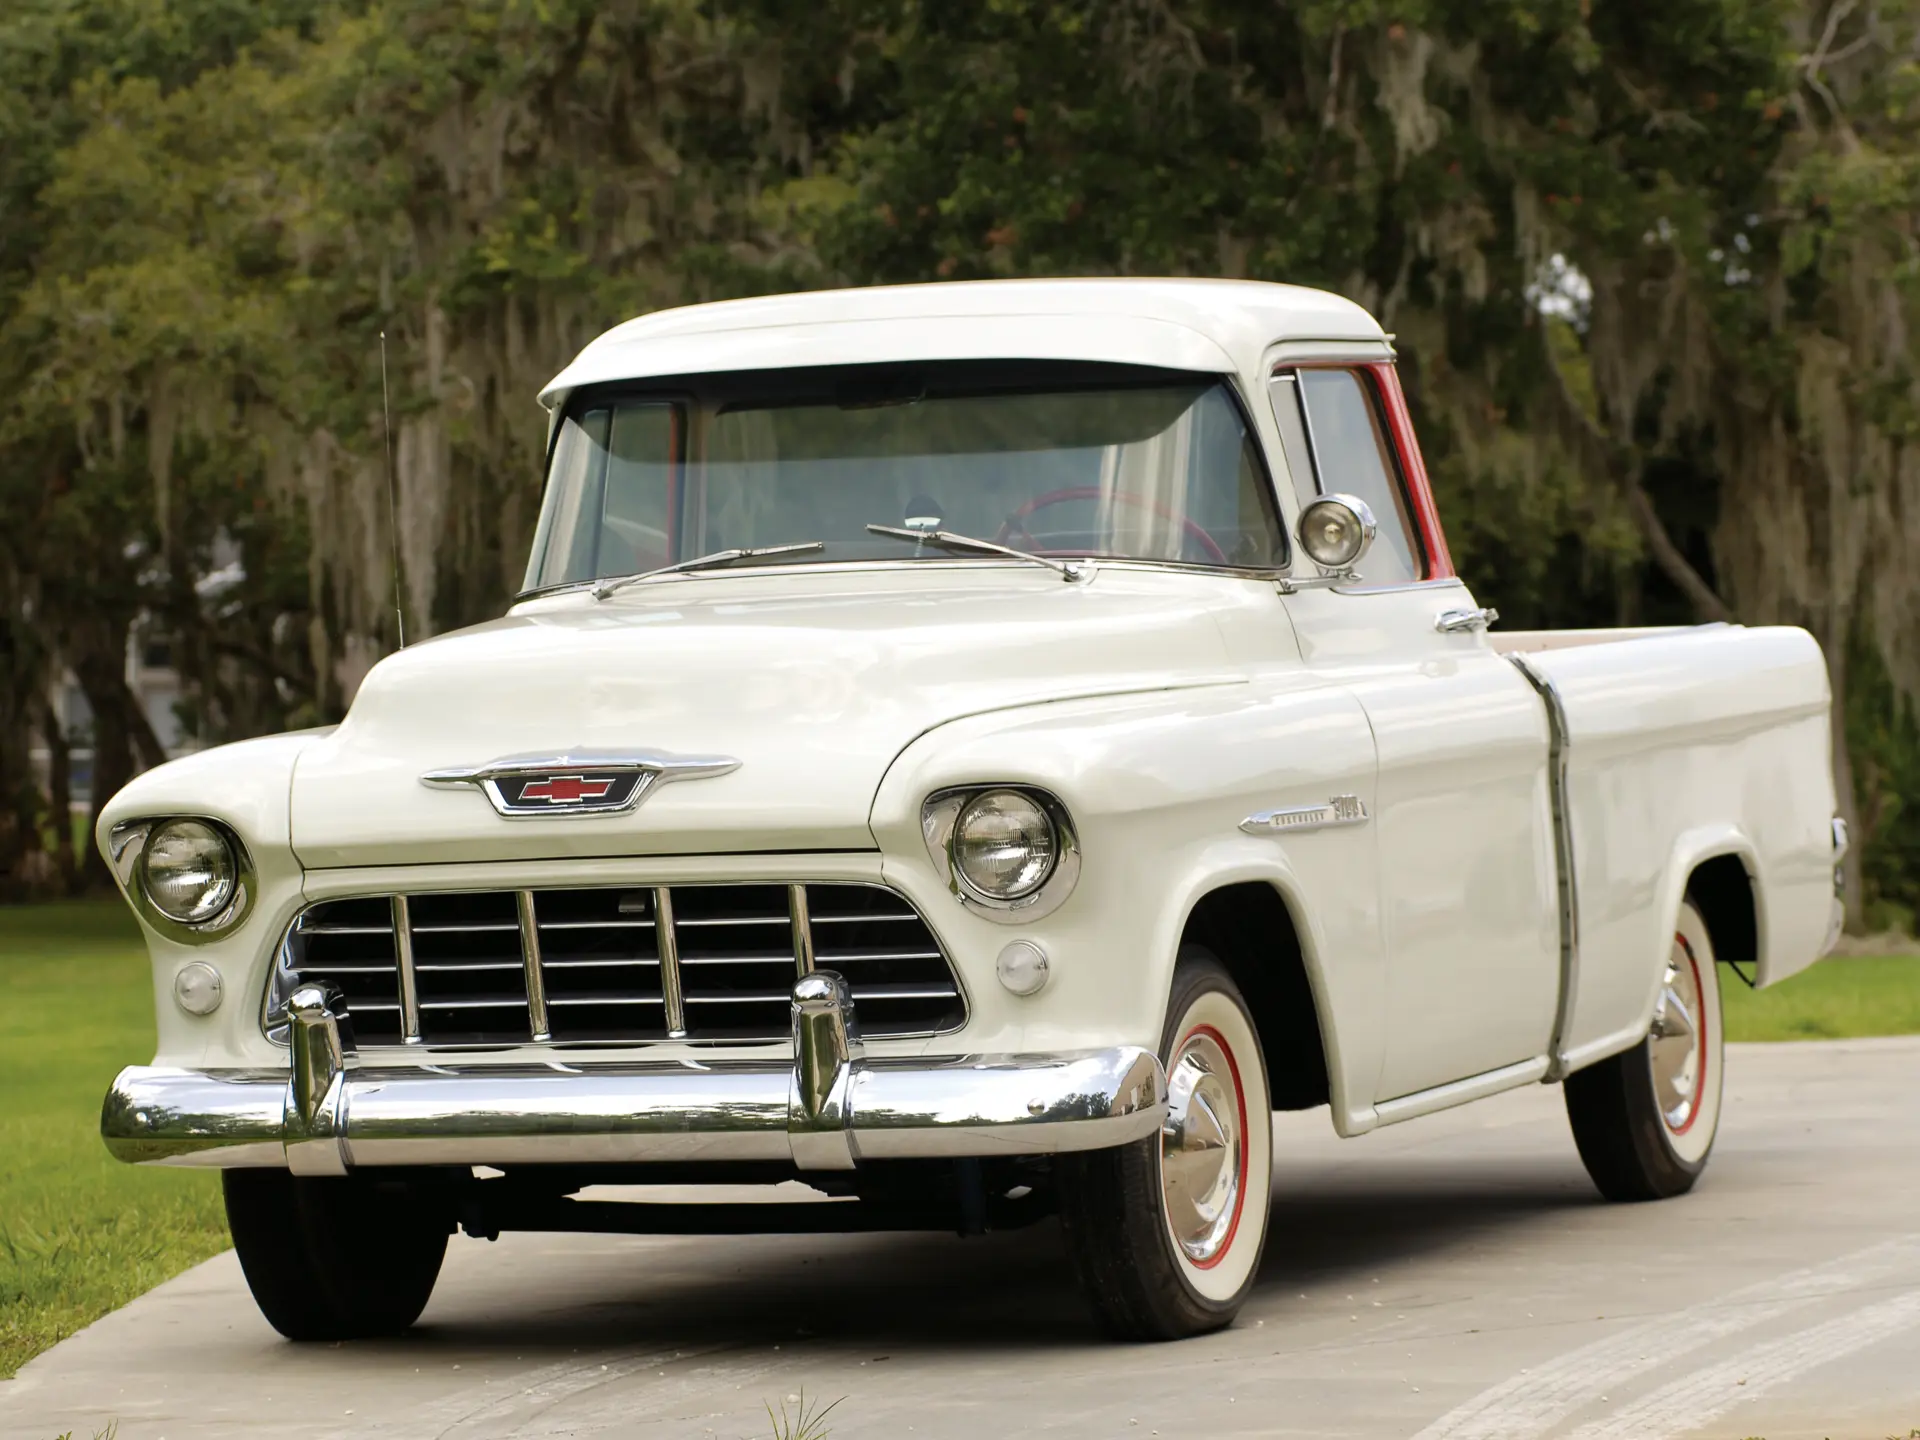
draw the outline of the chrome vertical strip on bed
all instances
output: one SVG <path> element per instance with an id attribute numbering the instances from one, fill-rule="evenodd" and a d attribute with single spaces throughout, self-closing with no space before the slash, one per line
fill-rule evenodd
<path id="1" fill-rule="evenodd" d="M 1553 1082 L 1568 1074 L 1565 1056 L 1579 979 L 1579 918 L 1574 861 L 1574 841 L 1568 791 L 1569 726 L 1563 702 L 1554 681 L 1520 652 L 1505 655 L 1542 698 L 1549 726 L 1548 780 L 1558 879 L 1560 946 L 1560 986 L 1553 1031 L 1548 1050 L 1549 1067 L 1545 1079 Z"/>

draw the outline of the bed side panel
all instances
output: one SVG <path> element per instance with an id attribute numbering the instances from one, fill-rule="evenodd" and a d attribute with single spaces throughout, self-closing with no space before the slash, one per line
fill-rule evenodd
<path id="1" fill-rule="evenodd" d="M 1817 642 L 1802 629 L 1713 627 L 1535 652 L 1528 659 L 1560 692 L 1569 730 L 1568 788 L 1579 911 L 1579 975 L 1565 1049 L 1582 1063 L 1636 1042 L 1648 1021 L 1673 919 L 1691 868 L 1715 854 L 1738 854 L 1753 880 L 1759 909 L 1759 979 L 1764 984 L 1803 969 L 1823 952 L 1832 913 L 1831 783 L 1827 672 Z"/>

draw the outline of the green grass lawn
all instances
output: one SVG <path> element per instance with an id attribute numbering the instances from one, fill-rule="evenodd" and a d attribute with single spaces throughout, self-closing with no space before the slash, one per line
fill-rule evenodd
<path id="1" fill-rule="evenodd" d="M 109 1080 L 122 1065 L 147 1060 L 153 1049 L 151 995 L 146 958 L 132 919 L 118 901 L 0 908 L 0 1379 L 11 1375 L 26 1359 L 181 1270 L 227 1246 L 217 1181 L 212 1174 L 126 1166 L 109 1159 L 97 1136 L 99 1105 Z M 1834 958 L 1766 992 L 1752 993 L 1729 975 L 1722 978 L 1728 1034 L 1734 1040 L 1780 1040 L 1920 1032 L 1920 956 L 1891 958 Z"/>
<path id="2" fill-rule="evenodd" d="M 145 950 L 125 905 L 114 902 L 0 908 L 0 1380 L 12 1375 L 27 1359 L 177 1272 L 227 1247 L 217 1179 L 210 1174 L 126 1166 L 109 1158 L 98 1136 L 99 1108 L 105 1089 L 120 1066 L 150 1059 L 154 1046 L 151 988 Z"/>
<path id="3" fill-rule="evenodd" d="M 1733 1041 L 1779 1041 L 1920 1033 L 1920 956 L 1907 955 L 1891 957 L 1833 956 L 1798 975 L 1762 991 L 1752 991 L 1723 969 L 1721 983 L 1726 1034 Z"/>

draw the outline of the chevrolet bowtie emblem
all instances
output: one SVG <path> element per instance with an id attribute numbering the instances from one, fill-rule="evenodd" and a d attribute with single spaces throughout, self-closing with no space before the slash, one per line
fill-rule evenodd
<path id="1" fill-rule="evenodd" d="M 536 801 L 544 801 L 549 805 L 576 805 L 607 799 L 619 781 L 615 775 L 598 775 L 590 777 L 582 775 L 555 775 L 522 782 L 516 803 L 524 805 Z"/>
<path id="2" fill-rule="evenodd" d="M 741 761 L 730 757 L 681 755 L 660 751 L 580 750 L 551 754 L 526 754 L 504 757 L 480 765 L 431 771 L 421 776 L 422 783 L 435 788 L 477 787 L 501 815 L 512 818 L 606 815 L 632 810 L 656 787 L 673 781 L 720 776 L 739 768 Z"/>

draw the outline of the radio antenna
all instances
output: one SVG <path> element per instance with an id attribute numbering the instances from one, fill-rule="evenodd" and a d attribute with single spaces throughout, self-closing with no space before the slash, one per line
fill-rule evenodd
<path id="1" fill-rule="evenodd" d="M 399 648 L 405 649 L 404 616 L 402 597 L 401 564 L 397 509 L 397 486 L 394 463 L 387 362 L 386 336 L 384 329 L 379 333 L 382 384 L 383 426 L 387 487 L 389 492 L 390 534 L 394 587 L 396 620 Z"/>

